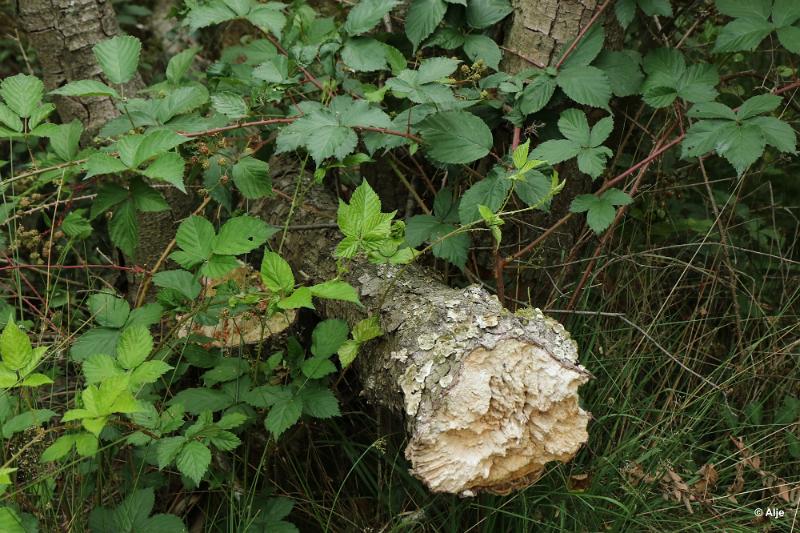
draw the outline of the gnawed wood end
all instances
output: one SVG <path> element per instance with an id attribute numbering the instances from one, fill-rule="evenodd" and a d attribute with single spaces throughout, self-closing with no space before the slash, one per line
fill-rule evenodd
<path id="1" fill-rule="evenodd" d="M 181 327 L 178 333 L 179 338 L 185 337 L 193 333 L 212 339 L 207 346 L 221 348 L 230 348 L 245 345 L 255 345 L 281 333 L 294 324 L 296 317 L 296 310 L 287 310 L 267 318 L 257 307 L 252 311 L 247 311 L 234 316 L 222 316 L 218 322 L 212 325 L 202 325 L 189 321 Z M 239 266 L 220 278 L 216 279 L 202 278 L 205 289 L 205 296 L 210 297 L 216 295 L 216 288 L 229 280 L 233 280 L 240 286 L 257 286 L 264 290 L 259 274 L 252 267 L 240 261 Z M 177 318 L 182 321 L 183 316 Z"/>
<path id="2" fill-rule="evenodd" d="M 507 314 L 499 319 L 507 324 L 501 336 L 487 345 L 472 348 L 451 371 L 445 382 L 452 382 L 438 391 L 436 400 L 418 405 L 413 433 L 405 452 L 412 465 L 412 472 L 433 491 L 471 496 L 480 491 L 504 494 L 537 481 L 549 461 L 569 461 L 588 439 L 587 426 L 590 414 L 579 407 L 578 389 L 591 375 L 577 363 L 576 345 L 558 322 L 545 316 L 538 310 L 527 310 L 525 316 Z M 415 409 L 413 395 L 406 395 L 406 408 Z"/>

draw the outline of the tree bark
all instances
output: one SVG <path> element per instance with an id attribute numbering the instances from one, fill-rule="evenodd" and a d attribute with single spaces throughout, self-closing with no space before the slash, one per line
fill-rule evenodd
<path id="1" fill-rule="evenodd" d="M 454 290 L 437 281 L 435 273 L 415 265 L 404 267 L 377 265 L 355 260 L 344 277 L 359 291 L 364 309 L 335 302 L 320 302 L 321 314 L 345 318 L 352 324 L 367 314 L 378 315 L 384 335 L 361 350 L 357 364 L 367 399 L 404 416 L 409 439 L 405 453 L 415 475 L 433 491 L 472 495 L 479 491 L 506 493 L 536 481 L 549 461 L 568 461 L 586 440 L 589 414 L 579 407 L 578 387 L 589 379 L 589 373 L 577 363 L 577 348 L 562 325 L 533 308 L 512 313 L 502 308 L 496 297 L 477 286 Z M 309 282 L 319 282 L 336 276 L 333 248 L 342 237 L 336 230 L 289 231 L 281 253 Z M 294 210 L 291 224 L 317 224 L 335 221 L 337 202 L 331 193 L 317 185 Z M 254 214 L 280 226 L 289 217 L 290 203 L 274 197 L 253 208 Z M 272 178 L 278 190 L 294 191 L 296 170 Z"/>
<path id="2" fill-rule="evenodd" d="M 531 66 L 531 62 L 540 67 L 546 67 L 556 62 L 557 54 L 564 45 L 576 37 L 581 29 L 588 23 L 598 7 L 597 0 L 512 0 L 514 11 L 505 39 L 505 47 L 511 52 L 506 55 L 503 69 L 513 73 Z"/>
<path id="3" fill-rule="evenodd" d="M 95 44 L 121 33 L 112 4 L 107 0 L 17 0 L 16 7 L 19 24 L 37 54 L 46 87 L 51 90 L 76 80 L 93 79 L 108 83 L 92 51 Z M 151 268 L 175 234 L 178 221 L 192 211 L 192 197 L 172 188 L 164 190 L 164 196 L 172 209 L 163 212 L 138 214 L 139 242 L 134 256 L 127 258 L 128 262 Z M 120 114 L 113 101 L 106 97 L 91 97 L 83 98 L 55 96 L 54 101 L 62 121 L 67 122 L 77 118 L 85 127 L 83 144 L 87 144 L 107 122 Z M 125 96 L 132 97 L 145 86 L 139 74 L 123 86 Z"/>

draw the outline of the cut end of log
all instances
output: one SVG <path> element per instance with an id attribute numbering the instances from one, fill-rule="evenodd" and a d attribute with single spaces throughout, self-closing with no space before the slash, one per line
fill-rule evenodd
<path id="1" fill-rule="evenodd" d="M 412 464 L 412 473 L 434 491 L 471 496 L 481 491 L 505 494 L 533 483 L 541 476 L 548 461 L 569 461 L 588 439 L 587 426 L 590 415 L 579 406 L 578 387 L 589 379 L 590 374 L 578 364 L 576 346 L 561 324 L 545 316 L 537 309 L 514 315 L 502 310 L 497 302 L 497 315 L 476 317 L 482 332 L 480 344 L 465 351 L 459 362 L 453 361 L 447 374 L 439 379 L 434 387 L 412 385 L 427 383 L 425 366 L 409 368 L 404 389 L 406 413 L 416 421 L 405 454 Z"/>

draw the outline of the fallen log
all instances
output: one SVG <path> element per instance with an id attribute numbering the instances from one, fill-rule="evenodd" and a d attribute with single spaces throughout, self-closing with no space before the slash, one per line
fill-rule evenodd
<path id="1" fill-rule="evenodd" d="M 496 297 L 477 285 L 455 290 L 438 281 L 434 272 L 416 265 L 399 267 L 355 261 L 344 276 L 359 292 L 365 310 L 333 301 L 319 302 L 322 315 L 344 318 L 353 323 L 366 313 L 379 316 L 384 336 L 362 349 L 356 362 L 367 400 L 404 415 L 409 440 L 404 454 L 411 463 L 412 473 L 433 491 L 470 496 L 482 491 L 504 494 L 537 481 L 549 461 L 569 461 L 586 441 L 589 414 L 579 406 L 578 388 L 591 376 L 577 361 L 577 346 L 561 324 L 534 308 L 512 313 L 502 307 Z M 293 227 L 314 229 L 287 232 L 281 254 L 311 283 L 333 278 L 337 272 L 332 249 L 343 236 L 326 225 L 336 220 L 337 200 L 324 186 L 313 186 L 293 210 L 288 200 L 271 198 L 253 207 L 251 213 L 281 227 L 290 215 Z M 275 188 L 292 196 L 298 177 L 295 170 L 272 177 Z"/>

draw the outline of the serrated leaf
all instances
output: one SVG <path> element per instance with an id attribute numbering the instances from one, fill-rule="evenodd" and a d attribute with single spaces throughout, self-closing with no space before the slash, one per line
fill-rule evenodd
<path id="1" fill-rule="evenodd" d="M 354 303 L 360 305 L 360 302 L 357 290 L 347 282 L 338 280 L 331 280 L 315 285 L 309 288 L 312 295 L 323 299 L 344 301 Z"/>
<path id="2" fill-rule="evenodd" d="M 303 409 L 303 400 L 298 396 L 289 395 L 280 399 L 272 405 L 265 420 L 265 426 L 267 430 L 271 432 L 276 439 L 299 420 L 301 414 Z"/>
<path id="3" fill-rule="evenodd" d="M 592 230 L 597 234 L 601 233 L 609 226 L 616 216 L 616 212 L 615 205 L 627 205 L 633 201 L 628 195 L 617 189 L 610 189 L 600 196 L 591 195 L 589 194 L 577 196 L 573 201 L 570 207 L 570 211 L 574 213 L 587 212 L 587 222 Z"/>
<path id="4" fill-rule="evenodd" d="M 556 79 L 558 85 L 570 99 L 580 104 L 607 109 L 611 96 L 611 88 L 608 78 L 602 70 L 591 66 L 572 66 L 561 69 Z"/>
<path id="5" fill-rule="evenodd" d="M 112 218 L 109 223 L 109 235 L 113 244 L 121 250 L 129 257 L 133 257 L 138 241 L 138 225 L 136 218 L 134 205 L 132 201 L 126 201 L 115 211 Z"/>
<path id="6" fill-rule="evenodd" d="M 562 162 L 577 156 L 580 151 L 581 147 L 573 141 L 565 139 L 559 140 L 548 140 L 535 147 L 531 154 L 531 158 L 546 161 L 552 165 Z"/>
<path id="7" fill-rule="evenodd" d="M 301 369 L 303 374 L 310 379 L 319 379 L 336 371 L 335 365 L 326 357 L 313 357 L 302 362 Z"/>
<path id="8" fill-rule="evenodd" d="M 197 6 L 191 9 L 187 15 L 185 22 L 194 32 L 198 29 L 230 20 L 236 17 L 236 13 L 221 2 L 214 2 L 209 4 Z"/>
<path id="9" fill-rule="evenodd" d="M 94 54 L 104 73 L 112 83 L 123 84 L 131 80 L 136 72 L 138 65 L 141 48 L 141 42 L 136 37 L 126 36 L 117 36 L 99 43 L 93 47 Z"/>
<path id="10" fill-rule="evenodd" d="M 278 229 L 269 227 L 264 221 L 247 215 L 243 215 L 228 220 L 220 229 L 219 234 L 213 239 L 213 252 L 222 255 L 240 255 L 251 251 L 264 244 L 269 237 L 275 233 Z"/>
<path id="11" fill-rule="evenodd" d="M 219 113 L 224 115 L 232 119 L 239 119 L 248 116 L 248 107 L 243 97 L 237 94 L 229 92 L 223 92 L 211 96 L 212 107 Z"/>
<path id="12" fill-rule="evenodd" d="M 551 100 L 557 86 L 556 79 L 546 74 L 542 73 L 534 78 L 523 90 L 520 94 L 520 99 L 519 104 L 521 112 L 526 115 L 538 112 Z"/>
<path id="13" fill-rule="evenodd" d="M 252 199 L 256 199 L 272 195 L 272 183 L 269 174 L 269 165 L 265 162 L 249 156 L 241 159 L 235 164 L 232 170 L 232 178 L 237 188 L 245 198 Z"/>
<path id="14" fill-rule="evenodd" d="M 185 187 L 183 180 L 185 165 L 183 158 L 178 154 L 174 152 L 169 152 L 159 156 L 141 173 L 152 179 L 165 181 L 171 184 L 183 193 L 187 193 Z"/>
<path id="15" fill-rule="evenodd" d="M 19 370 L 25 367 L 29 362 L 33 355 L 33 349 L 30 341 L 28 337 L 13 321 L 9 321 L 0 335 L 0 354 L 6 367 L 11 370 Z"/>
<path id="16" fill-rule="evenodd" d="M 796 135 L 794 129 L 788 124 L 774 117 L 755 117 L 748 120 L 747 123 L 757 126 L 761 131 L 766 143 L 785 153 L 796 153 Z"/>
<path id="17" fill-rule="evenodd" d="M 82 372 L 88 384 L 99 383 L 107 379 L 120 376 L 123 373 L 117 365 L 113 358 L 109 355 L 101 354 L 94 354 L 85 359 L 82 364 Z"/>
<path id="18" fill-rule="evenodd" d="M 290 266 L 279 254 L 271 251 L 266 251 L 262 260 L 260 271 L 262 282 L 271 292 L 290 294 L 294 288 L 295 282 L 294 275 Z"/>
<path id="19" fill-rule="evenodd" d="M 481 219 L 478 206 L 482 205 L 487 207 L 493 212 L 497 212 L 503 204 L 512 184 L 510 180 L 504 178 L 494 177 L 487 177 L 472 185 L 462 196 L 459 206 L 459 219 L 462 224 L 468 224 Z"/>
<path id="20" fill-rule="evenodd" d="M 466 11 L 466 16 L 467 22 L 471 27 L 480 29 L 487 28 L 501 21 L 513 11 L 511 4 L 506 0 L 468 0 Z"/>
<path id="21" fill-rule="evenodd" d="M 200 49 L 197 47 L 192 47 L 173 56 L 169 61 L 166 70 L 166 77 L 169 82 L 176 85 L 186 73 L 191 65 L 196 55 Z"/>
<path id="22" fill-rule="evenodd" d="M 153 348 L 153 339 L 146 327 L 139 325 L 127 327 L 121 334 L 117 345 L 117 360 L 121 367 L 125 369 L 130 370 L 137 367 L 145 361 Z"/>
<path id="23" fill-rule="evenodd" d="M 312 342 L 311 351 L 316 357 L 327 358 L 334 354 L 347 339 L 349 332 L 349 327 L 345 321 L 337 319 L 324 320 L 317 324 L 312 333 Z"/>
<path id="24" fill-rule="evenodd" d="M 130 306 L 126 300 L 117 297 L 110 293 L 100 292 L 90 296 L 87 301 L 90 312 L 93 318 L 99 325 L 108 327 L 117 328 L 123 327 L 130 313 Z"/>
<path id="25" fill-rule="evenodd" d="M 642 84 L 644 76 L 640 68 L 641 61 L 641 57 L 638 52 L 631 50 L 623 51 L 603 51 L 595 62 L 596 66 L 605 72 L 610 83 L 614 95 L 620 97 L 630 96 L 638 93 Z"/>
<path id="26" fill-rule="evenodd" d="M 442 0 L 412 0 L 407 13 L 405 23 L 405 32 L 408 38 L 411 42 L 415 50 L 424 39 L 431 35 L 436 28 L 443 19 L 448 5 Z"/>
<path id="27" fill-rule="evenodd" d="M 342 49 L 341 54 L 342 61 L 351 69 L 357 72 L 372 72 L 387 69 L 388 65 L 386 55 L 386 44 L 369 37 L 355 37 L 348 40 Z"/>
<path id="28" fill-rule="evenodd" d="M 86 97 L 90 97 L 105 96 L 119 99 L 119 95 L 116 90 L 96 80 L 80 80 L 68 83 L 50 92 L 50 94 L 63 96 Z"/>
<path id="29" fill-rule="evenodd" d="M 87 172 L 84 179 L 87 179 L 98 175 L 109 174 L 114 174 L 122 172 L 128 169 L 123 162 L 116 158 L 102 152 L 98 152 L 91 155 L 88 159 L 86 164 Z"/>
<path id="30" fill-rule="evenodd" d="M 563 63 L 561 67 L 582 66 L 587 66 L 593 62 L 603 48 L 603 44 L 605 39 L 605 31 L 602 24 L 597 24 L 590 27 L 588 31 L 582 35 L 580 40 L 577 45 Z M 572 46 L 573 41 L 571 40 L 567 43 L 565 43 L 562 55 L 559 58 Z"/>
<path id="31" fill-rule="evenodd" d="M 397 5 L 397 0 L 362 0 L 349 11 L 344 27 L 344 31 L 350 35 L 359 35 L 369 31 L 379 23 L 383 18 L 387 14 Z"/>
<path id="32" fill-rule="evenodd" d="M 44 86 L 40 79 L 33 76 L 22 74 L 18 74 L 4 79 L 0 83 L 0 96 L 2 96 L 7 106 L 15 113 L 21 117 L 26 118 L 31 116 L 31 115 L 39 105 L 44 93 Z"/>
<path id="33" fill-rule="evenodd" d="M 252 7 L 246 18 L 253 24 L 260 29 L 269 31 L 280 40 L 282 30 L 286 24 L 286 18 L 280 10 L 285 4 L 277 2 L 272 2 L 265 4 L 257 4 Z"/>
<path id="34" fill-rule="evenodd" d="M 193 480 L 198 485 L 208 469 L 211 459 L 211 453 L 209 449 L 199 441 L 190 441 L 183 446 L 176 459 L 176 465 L 179 471 L 184 475 Z"/>
<path id="35" fill-rule="evenodd" d="M 754 117 L 758 115 L 770 112 L 776 109 L 781 103 L 781 97 L 773 94 L 762 94 L 747 99 L 739 108 L 736 115 L 739 120 L 743 120 Z"/>
<path id="36" fill-rule="evenodd" d="M 7 106 L 4 104 L 0 103 L 0 122 L 4 124 L 16 132 L 22 132 L 23 128 L 23 124 L 19 116 L 15 113 Z"/>
<path id="37" fill-rule="evenodd" d="M 470 113 L 462 111 L 445 111 L 429 116 L 419 124 L 419 130 L 427 145 L 427 152 L 430 157 L 438 161 L 451 164 L 468 163 L 481 158 L 488 154 L 492 147 L 493 140 L 491 131 L 483 120 Z"/>
<path id="38" fill-rule="evenodd" d="M 167 404 L 172 405 L 180 404 L 184 406 L 187 412 L 196 415 L 206 411 L 210 411 L 214 412 L 223 410 L 229 407 L 233 404 L 233 399 L 222 391 L 214 389 L 204 388 L 187 388 L 177 393 Z"/>
<path id="39" fill-rule="evenodd" d="M 189 260 L 188 264 L 181 264 L 186 268 L 190 268 L 204 261 L 209 258 L 212 252 L 212 246 L 215 235 L 215 231 L 212 223 L 203 217 L 192 215 L 181 223 L 176 234 L 176 243 L 186 255 L 185 257 Z"/>
<path id="40" fill-rule="evenodd" d="M 775 28 L 770 21 L 752 17 L 738 18 L 728 23 L 722 28 L 717 37 L 714 48 L 714 52 L 718 53 L 742 51 L 753 51 Z"/>
<path id="41" fill-rule="evenodd" d="M 153 277 L 153 282 L 156 286 L 169 289 L 176 291 L 187 299 L 192 300 L 198 296 L 202 290 L 202 286 L 200 284 L 191 273 L 181 270 L 169 270 L 156 273 Z"/>
<path id="42" fill-rule="evenodd" d="M 474 63 L 480 60 L 485 64 L 494 70 L 498 70 L 500 61 L 502 58 L 502 53 L 500 48 L 496 42 L 488 36 L 479 34 L 471 34 L 466 36 L 463 46 L 464 52 L 470 60 Z"/>
<path id="43" fill-rule="evenodd" d="M 341 415 L 339 408 L 339 403 L 331 390 L 327 388 L 315 386 L 307 386 L 299 392 L 303 405 L 302 409 L 304 413 L 315 418 L 325 419 Z"/>
<path id="44" fill-rule="evenodd" d="M 719 136 L 716 146 L 717 153 L 730 162 L 736 170 L 739 176 L 763 154 L 766 142 L 760 128 L 753 124 L 745 124 L 741 125 L 730 123 L 718 130 Z"/>

